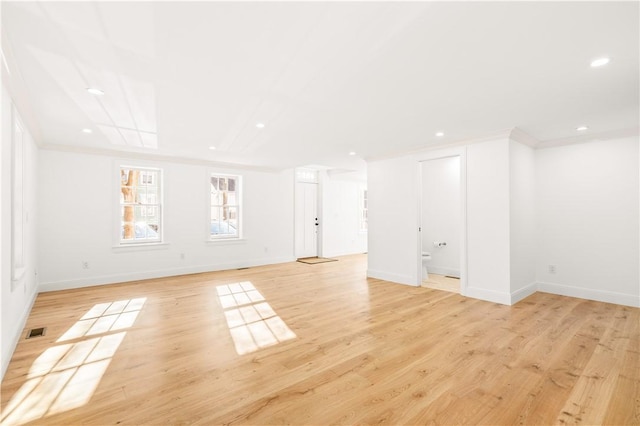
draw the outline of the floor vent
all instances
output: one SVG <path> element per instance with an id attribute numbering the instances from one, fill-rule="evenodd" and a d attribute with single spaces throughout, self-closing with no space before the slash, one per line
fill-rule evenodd
<path id="1" fill-rule="evenodd" d="M 239 267 L 241 268 L 237 268 L 237 270 L 246 270 L 250 268 L 248 267 Z"/>
<path id="2" fill-rule="evenodd" d="M 445 277 L 447 278 L 456 279 L 460 279 L 459 277 L 451 276 L 446 275 Z"/>
<path id="3" fill-rule="evenodd" d="M 33 338 L 36 337 L 44 336 L 46 331 L 46 327 L 43 327 L 39 328 L 35 328 L 30 330 L 26 338 L 27 339 Z"/>

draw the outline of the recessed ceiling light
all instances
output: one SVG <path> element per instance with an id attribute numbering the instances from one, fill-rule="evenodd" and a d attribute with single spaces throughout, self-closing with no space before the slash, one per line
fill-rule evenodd
<path id="1" fill-rule="evenodd" d="M 588 130 L 588 127 L 586 126 L 580 126 L 575 129 L 578 131 L 584 131 Z"/>
<path id="2" fill-rule="evenodd" d="M 440 137 L 444 136 L 444 132 L 440 132 L 442 131 L 435 133 L 435 136 Z"/>
<path id="3" fill-rule="evenodd" d="M 257 128 L 264 128 L 265 126 L 265 124 L 260 122 L 259 121 L 256 125 Z"/>
<path id="4" fill-rule="evenodd" d="M 610 62 L 610 58 L 606 57 L 601 57 L 603 58 L 599 58 L 592 61 L 590 65 L 592 67 L 598 67 L 603 66 L 609 63 Z"/>
<path id="5" fill-rule="evenodd" d="M 87 134 L 91 134 L 92 132 L 92 130 L 88 128 L 84 128 L 83 130 L 82 128 L 82 132 Z"/>
<path id="6" fill-rule="evenodd" d="M 352 151 L 348 153 L 348 155 L 353 156 L 357 155 L 356 154 L 356 152 Z"/>
<path id="7" fill-rule="evenodd" d="M 212 150 L 216 150 L 216 147 L 214 146 L 209 146 L 209 149 Z"/>
<path id="8" fill-rule="evenodd" d="M 91 94 L 100 96 L 103 95 L 104 95 L 104 91 L 101 90 L 96 88 L 89 88 L 85 89 Z"/>

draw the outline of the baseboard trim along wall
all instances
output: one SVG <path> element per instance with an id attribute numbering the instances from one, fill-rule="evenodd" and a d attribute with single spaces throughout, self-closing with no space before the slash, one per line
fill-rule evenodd
<path id="1" fill-rule="evenodd" d="M 510 304 L 512 305 L 535 293 L 538 287 L 536 282 L 534 282 L 522 288 L 511 293 L 511 297 Z"/>
<path id="2" fill-rule="evenodd" d="M 560 295 L 585 299 L 634 307 L 640 307 L 640 295 L 636 295 L 613 292 L 564 285 L 544 282 L 537 282 L 537 290 L 543 292 Z"/>
<path id="3" fill-rule="evenodd" d="M 162 278 L 183 275 L 234 269 L 248 267 L 252 267 L 291 262 L 296 260 L 292 257 L 281 257 L 283 258 L 262 259 L 258 261 L 248 262 L 247 261 L 223 264 L 194 266 L 190 267 L 176 268 L 130 273 L 97 276 L 78 279 L 53 282 L 41 282 L 38 288 L 40 292 L 56 291 L 110 284 L 121 283 L 149 279 Z"/>
<path id="4" fill-rule="evenodd" d="M 466 292 L 466 296 L 486 301 L 507 305 L 511 305 L 511 294 L 507 293 L 473 287 L 467 287 Z"/>
<path id="5" fill-rule="evenodd" d="M 0 378 L 3 378 L 9 365 L 12 356 L 18 343 L 22 338 L 24 329 L 38 294 L 35 290 L 31 296 L 30 303 L 25 308 L 21 316 L 16 323 L 16 327 L 10 343 L 10 350 L 2 354 L 2 362 L 0 374 Z"/>
<path id="6" fill-rule="evenodd" d="M 428 268 L 428 273 L 438 274 L 439 275 L 450 276 L 460 278 L 460 270 L 458 269 L 434 266 L 427 264 Z"/>
<path id="7" fill-rule="evenodd" d="M 400 284 L 416 287 L 419 285 L 415 283 L 415 278 L 406 275 L 392 274 L 386 272 L 368 269 L 367 270 L 367 277 L 372 278 L 378 279 L 395 283 Z"/>

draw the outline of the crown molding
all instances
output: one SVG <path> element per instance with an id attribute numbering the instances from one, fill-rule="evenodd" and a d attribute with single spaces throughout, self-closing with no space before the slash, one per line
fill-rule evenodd
<path id="1" fill-rule="evenodd" d="M 509 135 L 510 139 L 533 148 L 537 148 L 541 142 L 539 140 L 533 137 L 518 127 L 514 127 Z"/>
<path id="2" fill-rule="evenodd" d="M 43 144 L 39 148 L 43 150 L 62 152 L 91 155 L 115 158 L 123 158 L 135 160 L 141 160 L 203 166 L 245 170 L 273 173 L 280 173 L 287 168 L 282 169 L 251 165 L 192 158 L 151 153 L 146 152 L 124 151 L 95 148 L 75 147 L 66 145 L 50 144 Z"/>
<path id="3" fill-rule="evenodd" d="M 431 144 L 427 146 L 407 151 L 398 151 L 392 152 L 378 156 L 374 156 L 363 158 L 368 162 L 372 162 L 385 160 L 418 154 L 440 149 L 468 145 L 490 141 L 498 139 L 508 139 L 515 128 L 508 128 L 476 137 L 470 138 L 466 138 Z"/>
<path id="4" fill-rule="evenodd" d="M 634 128 L 621 129 L 597 133 L 592 134 L 588 134 L 572 137 L 548 140 L 539 142 L 537 149 L 543 149 L 569 145 L 583 143 L 630 137 L 638 136 L 640 133 L 640 127 L 632 127 Z"/>

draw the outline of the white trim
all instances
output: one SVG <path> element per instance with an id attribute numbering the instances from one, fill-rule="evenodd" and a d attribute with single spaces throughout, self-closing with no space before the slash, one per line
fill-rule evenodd
<path id="1" fill-rule="evenodd" d="M 123 243 L 122 245 L 112 246 L 112 250 L 115 254 L 132 252 L 143 251 L 165 250 L 168 249 L 170 244 L 167 242 L 151 242 L 147 243 Z"/>
<path id="2" fill-rule="evenodd" d="M 537 283 L 533 282 L 522 288 L 515 291 L 511 293 L 511 305 L 515 304 L 520 301 L 533 294 L 537 292 Z"/>
<path id="3" fill-rule="evenodd" d="M 451 276 L 460 278 L 460 271 L 459 269 L 449 268 L 443 267 L 433 266 L 429 264 L 427 269 L 429 274 L 433 273 L 434 274 L 440 275 Z"/>
<path id="4" fill-rule="evenodd" d="M 629 294 L 607 291 L 577 287 L 553 283 L 543 282 L 538 282 L 537 287 L 538 291 L 542 292 L 555 294 L 565 296 L 591 300 L 608 303 L 612 303 L 622 305 L 640 308 L 640 295 Z"/>
<path id="5" fill-rule="evenodd" d="M 38 291 L 43 292 L 63 290 L 96 286 L 101 285 L 115 284 L 148 279 L 163 278 L 191 274 L 229 270 L 240 268 L 261 266 L 292 262 L 296 260 L 292 257 L 277 257 L 275 258 L 256 259 L 249 261 L 246 260 L 221 264 L 213 264 L 194 266 L 176 268 L 160 269 L 151 271 L 126 273 L 100 276 L 77 279 L 52 282 L 40 283 Z"/>
<path id="6" fill-rule="evenodd" d="M 394 283 L 406 285 L 415 287 L 419 287 L 421 285 L 415 283 L 414 277 L 406 275 L 393 274 L 383 271 L 379 271 L 375 270 L 367 269 L 367 277 L 372 278 L 378 279 Z"/>
<path id="7" fill-rule="evenodd" d="M 497 303 L 505 305 L 511 305 L 511 294 L 497 291 L 480 288 L 472 287 L 467 287 L 465 296 L 486 301 Z"/>
<path id="8" fill-rule="evenodd" d="M 510 139 L 533 148 L 539 147 L 540 142 L 536 139 L 517 127 L 512 129 L 512 130 L 509 136 Z"/>
<path id="9" fill-rule="evenodd" d="M 228 245 L 239 244 L 243 244 L 247 243 L 248 240 L 244 238 L 217 238 L 213 239 L 205 240 L 205 244 L 214 246 L 217 245 L 225 245 L 230 244 Z"/>
<path id="10" fill-rule="evenodd" d="M 10 322 L 16 325 L 11 338 L 5 339 L 10 343 L 7 347 L 7 352 L 1 355 L 2 362 L 0 374 L 0 380 L 3 379 L 11 360 L 13 354 L 20 340 L 30 314 L 38 294 L 38 291 L 33 291 L 29 302 L 25 307 L 21 316 L 17 322 Z"/>
<path id="11" fill-rule="evenodd" d="M 168 154 L 159 154 L 153 153 L 154 149 L 139 149 L 139 151 L 133 151 L 136 148 L 128 148 L 133 150 L 131 151 L 117 151 L 113 149 L 107 149 L 62 145 L 52 144 L 42 144 L 40 149 L 52 151 L 66 152 L 128 159 L 133 161 L 142 163 L 151 161 L 156 162 L 164 162 L 174 164 L 198 165 L 236 170 L 240 169 L 245 170 L 258 171 L 270 173 L 279 173 L 286 169 L 280 169 L 242 164 L 230 163 L 175 156 Z"/>
<path id="12" fill-rule="evenodd" d="M 597 133 L 589 133 L 581 135 L 564 138 L 541 141 L 536 148 L 543 149 L 569 145 L 582 143 L 593 142 L 630 137 L 638 136 L 640 132 L 640 127 L 633 127 L 635 128 L 630 128 Z"/>
<path id="13" fill-rule="evenodd" d="M 468 242 L 467 229 L 468 225 L 467 212 L 467 146 L 460 146 L 458 147 L 447 147 L 436 151 L 424 152 L 418 159 L 417 165 L 418 169 L 418 191 L 417 198 L 418 214 L 417 212 L 418 229 L 422 229 L 422 162 L 446 158 L 459 157 L 460 165 L 460 207 L 461 211 L 460 238 L 460 269 L 458 273 L 460 280 L 460 295 L 467 296 L 468 279 L 467 250 Z M 422 279 L 422 242 L 421 231 L 419 231 L 417 238 L 417 252 L 416 256 L 417 268 L 417 280 L 416 285 L 421 285 Z"/>

